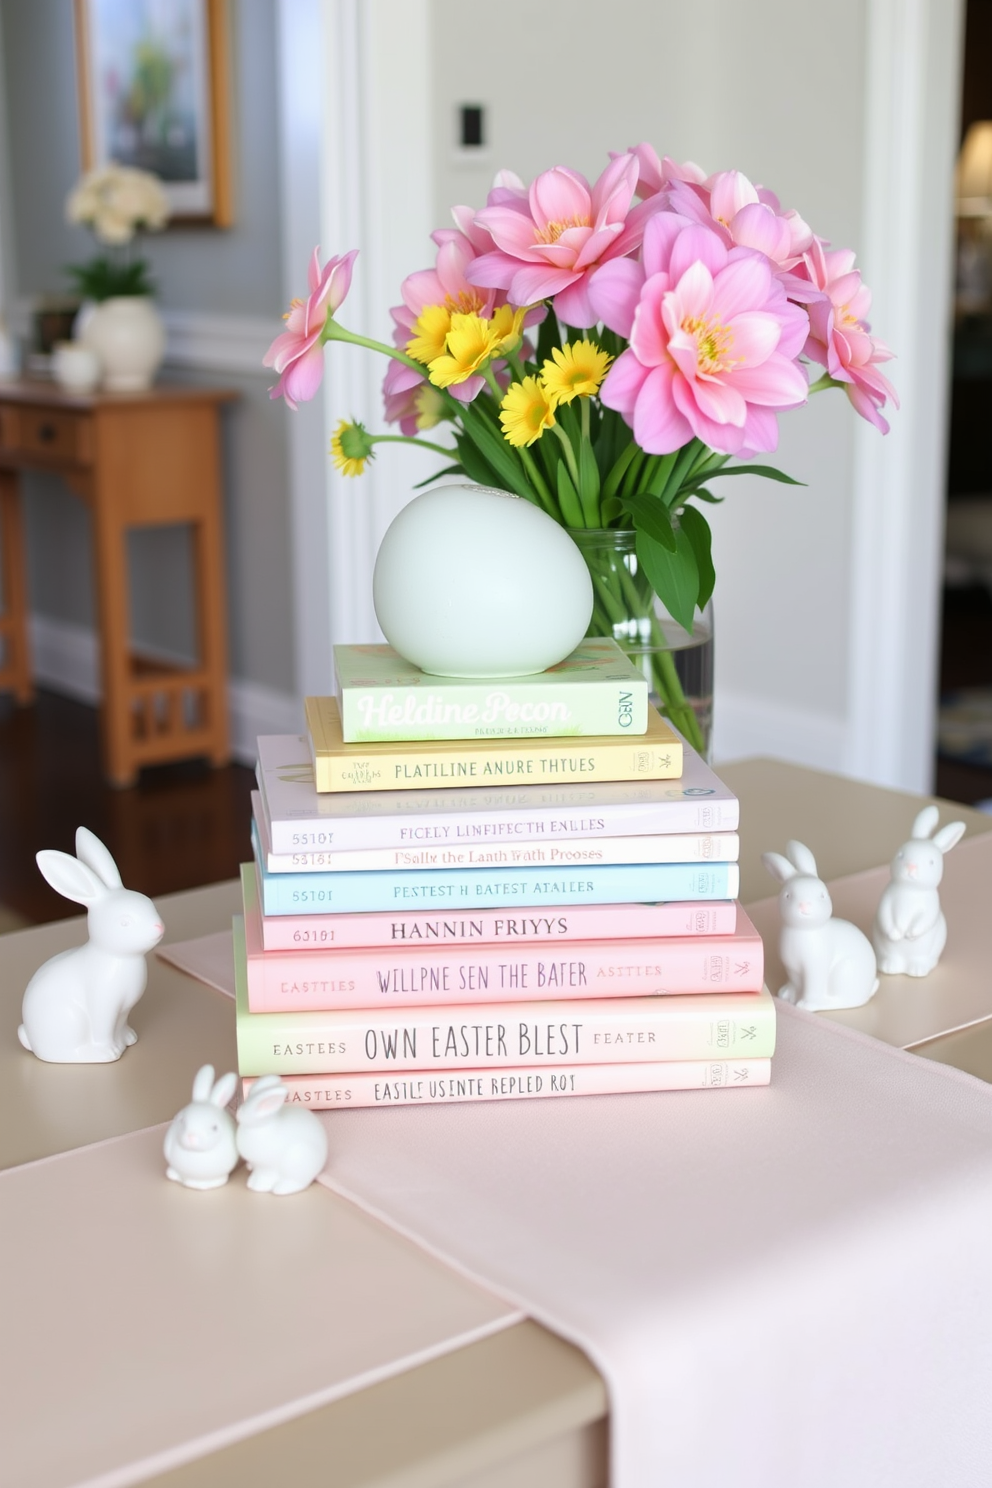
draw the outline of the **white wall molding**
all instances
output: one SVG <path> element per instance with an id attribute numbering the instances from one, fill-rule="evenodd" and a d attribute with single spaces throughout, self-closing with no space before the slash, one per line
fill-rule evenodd
<path id="1" fill-rule="evenodd" d="M 278 318 L 208 314 L 196 311 L 160 309 L 167 333 L 165 360 L 167 365 L 257 376 L 273 380 L 272 370 L 262 365 L 262 358 L 282 326 Z M 32 330 L 33 301 L 20 295 L 11 307 L 9 322 L 12 330 L 21 337 L 29 337 Z"/>
<path id="2" fill-rule="evenodd" d="M 99 669 L 98 639 L 96 633 L 87 627 L 36 614 L 30 620 L 33 672 L 36 682 L 89 705 L 98 705 L 102 697 Z M 256 683 L 231 678 L 228 684 L 232 753 L 237 762 L 253 766 L 257 757 L 256 740 L 259 734 L 301 733 L 303 729 L 302 705 L 295 696 Z M 183 663 L 186 658 L 157 653 L 162 660 Z"/>
<path id="3" fill-rule="evenodd" d="M 963 0 L 869 0 L 867 37 L 864 220 L 861 261 L 874 294 L 872 325 L 899 351 L 892 373 L 903 402 L 884 441 L 870 426 L 860 426 L 856 434 L 852 522 L 848 729 L 844 765 L 850 773 L 882 784 L 924 791 L 931 787 L 934 751 L 937 656 L 949 385 L 948 350 L 952 290 L 953 172 L 959 119 Z"/>
<path id="4" fill-rule="evenodd" d="M 170 365 L 260 376 L 273 381 L 273 372 L 261 364 L 269 345 L 282 328 L 278 318 L 204 314 L 199 312 L 162 309 L 162 316 L 167 330 L 166 363 Z"/>
<path id="5" fill-rule="evenodd" d="M 714 735 L 714 754 L 718 766 L 729 761 L 750 756 L 776 757 L 813 768 L 845 773 L 845 749 L 847 733 L 844 718 L 783 705 L 758 698 L 721 690 L 716 700 Z"/>

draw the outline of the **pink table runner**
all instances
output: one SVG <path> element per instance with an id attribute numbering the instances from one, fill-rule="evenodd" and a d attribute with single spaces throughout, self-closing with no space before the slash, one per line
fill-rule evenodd
<path id="1" fill-rule="evenodd" d="M 345 1112 L 327 1118 L 332 1155 L 324 1181 L 459 1270 L 486 1285 L 586 1351 L 603 1374 L 611 1395 L 612 1488 L 885 1488 L 987 1488 L 992 1460 L 992 1089 L 972 1078 L 785 1007 L 770 1089 L 600 1098 L 593 1100 Z"/>

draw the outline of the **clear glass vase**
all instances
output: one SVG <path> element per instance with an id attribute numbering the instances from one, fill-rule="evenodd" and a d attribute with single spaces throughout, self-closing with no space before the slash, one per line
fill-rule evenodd
<path id="1" fill-rule="evenodd" d="M 594 606 L 588 635 L 613 637 L 647 679 L 651 701 L 707 761 L 711 759 L 713 674 L 713 618 L 711 602 L 695 618 L 691 635 L 670 614 L 657 597 L 636 556 L 636 533 L 630 529 L 567 529 L 586 560 L 594 584 Z"/>

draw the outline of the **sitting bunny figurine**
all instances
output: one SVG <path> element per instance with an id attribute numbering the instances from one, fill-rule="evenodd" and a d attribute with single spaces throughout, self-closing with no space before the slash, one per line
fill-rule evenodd
<path id="1" fill-rule="evenodd" d="M 957 844 L 966 829 L 963 822 L 951 822 L 931 836 L 939 818 L 938 806 L 930 805 L 920 811 L 913 823 L 910 840 L 899 849 L 891 863 L 891 880 L 883 892 L 873 925 L 872 936 L 880 971 L 886 974 L 904 974 L 920 977 L 927 975 L 937 965 L 946 941 L 947 925 L 940 907 L 938 886 L 943 876 L 943 855 Z"/>
<path id="2" fill-rule="evenodd" d="M 763 854 L 764 865 L 783 884 L 778 901 L 781 920 L 780 954 L 790 980 L 777 995 L 801 1008 L 811 1010 L 855 1008 L 867 1002 L 879 987 L 874 950 L 865 935 L 850 922 L 832 918 L 832 902 L 825 884 L 818 878 L 814 856 L 804 844 L 790 840 L 784 857 L 774 851 Z"/>
<path id="3" fill-rule="evenodd" d="M 296 1193 L 308 1187 L 322 1170 L 327 1159 L 327 1139 L 323 1125 L 312 1112 L 302 1107 L 285 1107 L 289 1089 L 277 1076 L 271 1075 L 257 1079 L 237 1113 L 237 1149 L 252 1171 L 247 1184 L 251 1190 L 282 1195 Z"/>
<path id="4" fill-rule="evenodd" d="M 33 975 L 24 994 L 18 1038 L 23 1046 L 47 1062 L 114 1062 L 137 1037 L 126 1018 L 145 990 L 147 975 L 145 956 L 160 940 L 165 929 L 152 901 L 143 894 L 123 889 L 119 871 L 108 849 L 92 832 L 81 826 L 75 834 L 76 857 L 50 849 L 37 853 L 38 866 L 49 884 L 64 896 L 88 907 L 88 944 L 61 952 L 46 962 Z"/>
<path id="5" fill-rule="evenodd" d="M 175 1116 L 165 1136 L 164 1151 L 167 1162 L 166 1176 L 192 1189 L 210 1189 L 224 1185 L 238 1162 L 235 1121 L 225 1108 L 233 1095 L 237 1082 L 236 1073 L 227 1073 L 214 1083 L 214 1068 L 208 1064 L 200 1068 L 194 1079 L 192 1090 L 193 1100 Z"/>

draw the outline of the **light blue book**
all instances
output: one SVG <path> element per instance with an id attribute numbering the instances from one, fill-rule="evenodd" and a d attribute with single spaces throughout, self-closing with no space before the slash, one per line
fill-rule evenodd
<path id="1" fill-rule="evenodd" d="M 255 824 L 251 831 L 264 915 L 269 916 L 305 914 L 385 912 L 398 909 L 454 909 L 645 902 L 731 900 L 739 894 L 739 869 L 737 863 L 612 865 L 578 869 L 516 868 L 334 872 L 270 873 L 265 867 Z"/>

